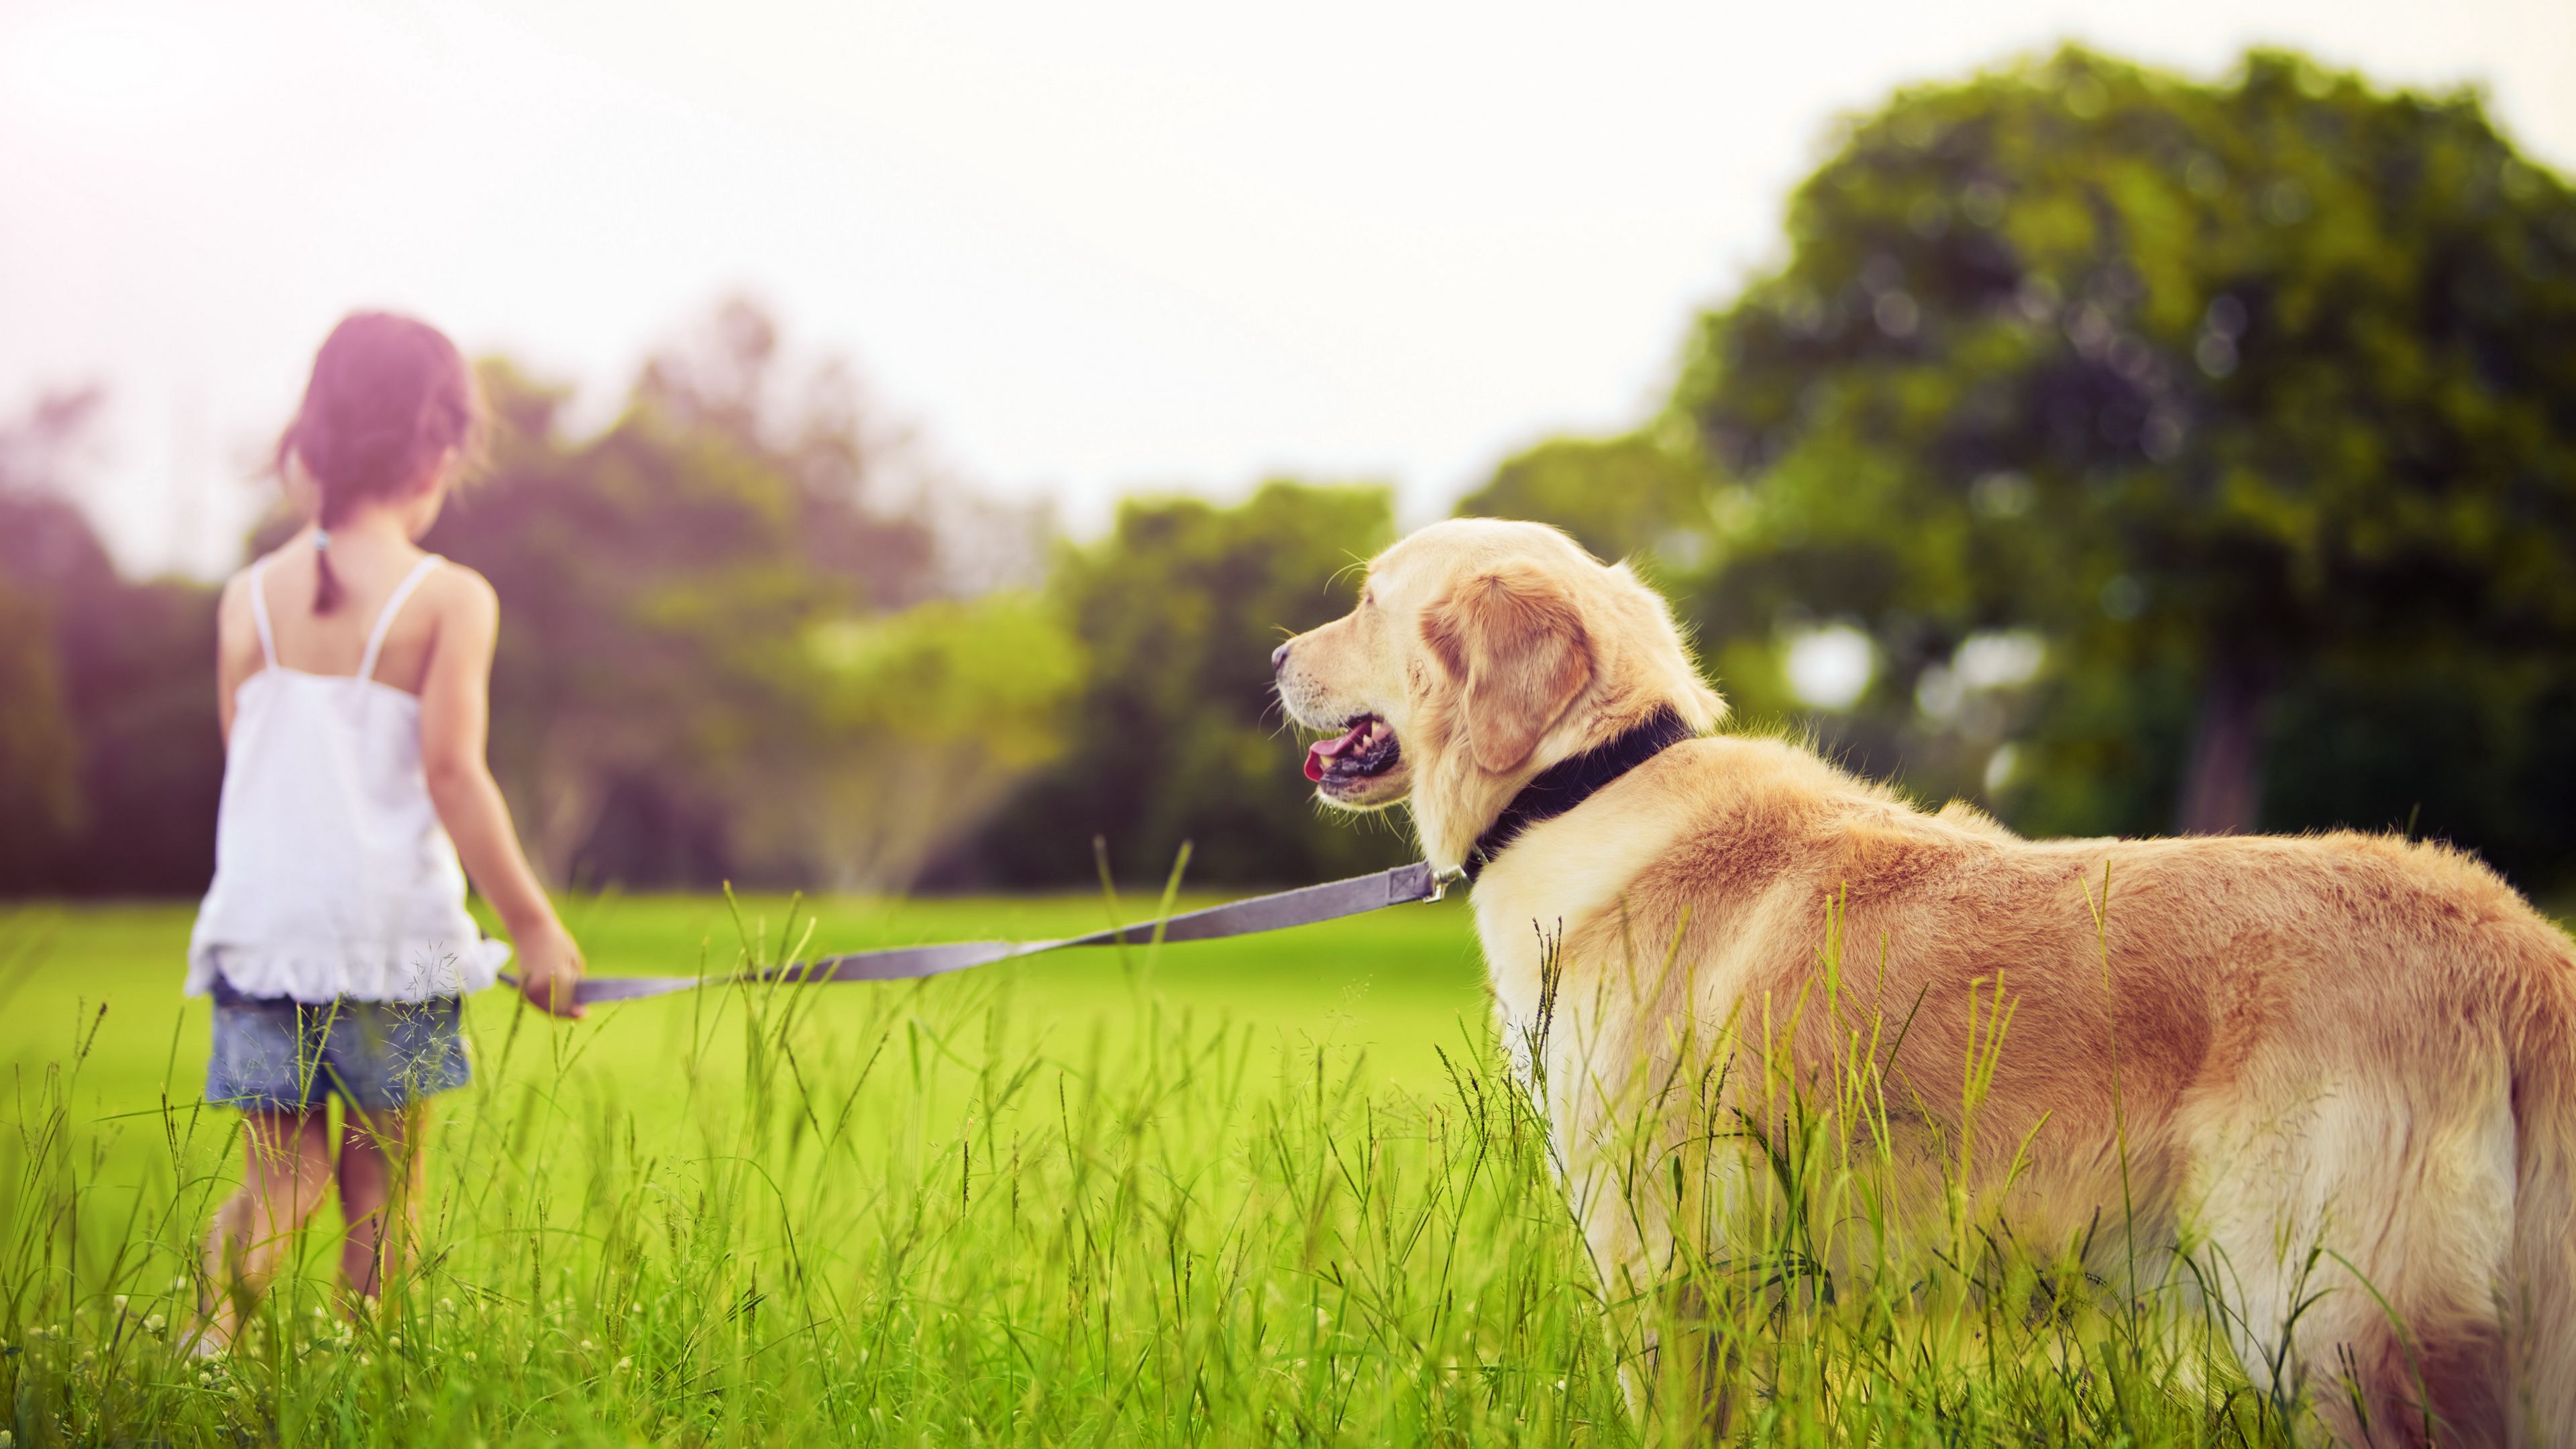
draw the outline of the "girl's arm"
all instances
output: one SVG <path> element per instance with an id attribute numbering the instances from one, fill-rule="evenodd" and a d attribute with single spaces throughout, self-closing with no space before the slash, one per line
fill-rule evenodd
<path id="1" fill-rule="evenodd" d="M 218 715 L 221 732 L 227 747 L 235 712 L 235 697 L 240 686 L 262 663 L 248 592 L 251 582 L 251 570 L 245 569 L 230 577 L 219 597 L 217 614 L 218 684 Z"/>
<path id="2" fill-rule="evenodd" d="M 445 585 L 421 697 L 421 758 L 433 802 L 469 876 L 502 917 L 517 955 L 522 992 L 530 1002 L 558 1016 L 578 1017 L 586 1014 L 570 993 L 585 971 L 581 953 L 561 924 L 521 850 L 504 801 L 488 768 L 489 680 L 497 633 L 498 601 L 489 583 L 471 571 L 451 564 Z"/>

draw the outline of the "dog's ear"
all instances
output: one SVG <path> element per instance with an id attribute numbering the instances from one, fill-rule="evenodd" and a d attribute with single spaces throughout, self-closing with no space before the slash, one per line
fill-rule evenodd
<path id="1" fill-rule="evenodd" d="M 1462 720 L 1472 758 L 1487 773 L 1504 774 L 1522 765 L 1545 733 L 1590 683 L 1593 672 L 1590 644 L 1571 598 L 1539 569 L 1516 563 L 1467 579 L 1425 613 L 1421 626 L 1424 639 L 1463 691 Z"/>

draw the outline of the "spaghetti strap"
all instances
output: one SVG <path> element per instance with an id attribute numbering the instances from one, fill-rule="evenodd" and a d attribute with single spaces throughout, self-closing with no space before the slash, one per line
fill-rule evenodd
<path id="1" fill-rule="evenodd" d="M 401 581 L 385 603 L 367 641 L 359 670 L 355 677 L 361 680 L 371 680 L 383 643 L 396 616 L 413 591 L 443 560 L 438 555 L 425 555 Z"/>
<path id="2" fill-rule="evenodd" d="M 256 629 L 266 667 L 275 668 L 277 663 L 271 620 L 264 593 L 264 576 L 269 561 L 263 558 L 253 566 L 250 573 L 249 590 Z"/>

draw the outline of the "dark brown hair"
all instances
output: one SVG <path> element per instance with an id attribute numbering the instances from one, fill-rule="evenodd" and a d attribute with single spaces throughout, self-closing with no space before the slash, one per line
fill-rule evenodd
<path id="1" fill-rule="evenodd" d="M 328 555 L 328 530 L 359 499 L 391 496 L 416 483 L 451 448 L 471 459 L 480 452 L 486 413 L 472 370 L 452 341 L 427 323 L 388 312 L 359 312 L 345 317 L 319 349 L 300 408 L 279 439 L 275 460 L 282 477 L 291 459 L 299 459 L 319 491 L 315 613 L 329 613 L 343 595 Z"/>

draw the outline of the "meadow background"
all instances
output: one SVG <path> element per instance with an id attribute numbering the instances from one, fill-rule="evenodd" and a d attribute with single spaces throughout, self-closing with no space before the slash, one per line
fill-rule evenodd
<path id="1" fill-rule="evenodd" d="M 1677 313 L 1664 382 L 1611 427 L 1533 433 L 1428 511 L 1400 479 L 1300 474 L 1130 493 L 1098 528 L 961 472 L 775 301 L 723 294 L 604 383 L 524 355 L 481 359 L 499 430 L 490 467 L 425 542 L 491 577 L 504 601 L 491 758 L 525 836 L 598 971 L 662 973 L 882 943 L 1061 932 L 1146 914 L 1185 846 L 1184 903 L 1391 865 L 1412 854 L 1400 813 L 1355 822 L 1316 811 L 1268 690 L 1271 647 L 1349 606 L 1358 560 L 1439 513 L 1536 517 L 1638 567 L 1671 601 L 1743 728 L 1785 730 L 1930 805 L 1964 797 L 2033 834 L 2382 828 L 2452 840 L 2548 901 L 2576 879 L 2576 194 L 2467 88 L 2410 88 L 2273 48 L 2191 76 L 2068 45 L 1923 80 L 1824 124 L 1759 267 Z M 1631 1414 L 1637 1306 L 1601 1302 L 1522 1088 L 1501 1073 L 1465 911 L 1452 901 L 1242 943 L 1053 957 L 917 986 L 696 992 L 552 1027 L 495 996 L 471 1005 L 478 1081 L 444 1104 L 424 1202 L 431 1256 L 373 1321 L 332 1311 L 327 1214 L 248 1352 L 217 1368 L 179 1357 L 201 1225 L 237 1171 L 230 1118 L 199 1105 L 206 1007 L 176 997 L 191 900 L 209 877 L 221 755 L 212 699 L 212 579 L 124 567 L 95 505 L 116 395 L 68 376 L 0 418 L 0 1449 L 55 1443 L 1633 1443 L 1694 1428 Z M 2301 1409 L 2252 1394 L 2188 1305 L 1959 1252 L 1870 1251 L 1856 1277 L 1818 1274 L 1819 1241 L 1870 1226 L 1848 1197 L 1873 1168 L 1823 1150 L 1782 1159 L 1732 1338 L 1739 1432 L 1772 1443 L 2279 1443 Z M 235 564 L 293 527 L 276 507 L 213 551 Z"/>

